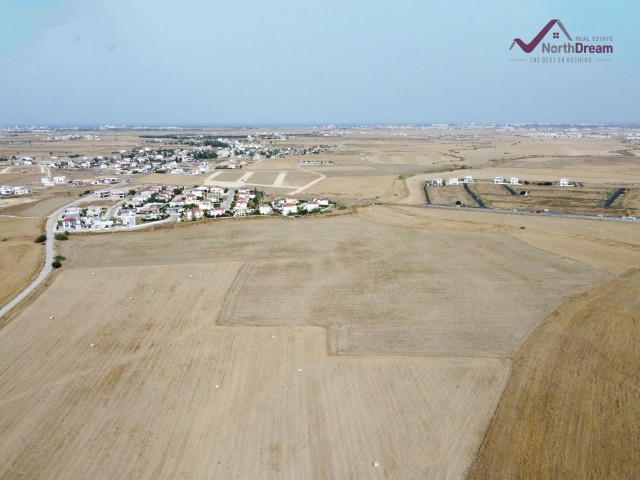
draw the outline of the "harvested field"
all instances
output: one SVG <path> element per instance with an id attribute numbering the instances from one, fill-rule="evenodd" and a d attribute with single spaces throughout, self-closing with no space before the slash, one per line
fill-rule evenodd
<path id="1" fill-rule="evenodd" d="M 300 187 L 305 185 L 321 177 L 320 175 L 310 172 L 298 171 L 300 172 L 288 172 L 286 175 L 282 184 L 283 187 Z"/>
<path id="2" fill-rule="evenodd" d="M 237 325 L 328 325 L 330 329 L 330 350 L 343 354 L 433 355 L 444 356 L 492 355 L 505 356 L 515 353 L 522 342 L 550 308 L 589 285 L 607 278 L 602 272 L 528 247 L 517 241 L 500 235 L 412 230 L 377 226 L 351 218 L 330 220 L 334 233 L 319 248 L 290 231 L 291 238 L 298 238 L 305 247 L 303 256 L 289 249 L 283 256 L 274 251 L 249 263 L 231 292 L 221 317 L 222 323 Z M 321 221 L 307 226 L 305 235 L 320 235 Z"/>
<path id="3" fill-rule="evenodd" d="M 273 185 L 280 172 L 269 172 L 265 171 L 265 172 L 259 171 L 261 172 L 255 172 L 249 179 L 248 183 L 252 184 L 265 185 Z"/>
<path id="4" fill-rule="evenodd" d="M 525 344 L 514 360 L 514 371 L 469 477 L 473 480 L 504 478 L 530 478 L 554 480 L 561 478 L 636 479 L 640 465 L 640 451 L 637 446 L 640 436 L 640 343 L 640 271 L 636 270 L 608 284 L 579 296 L 564 305 L 546 320 Z"/>
<path id="5" fill-rule="evenodd" d="M 45 218 L 60 208 L 79 198 L 65 194 L 55 194 L 41 199 L 37 199 L 38 197 L 33 201 L 10 206 L 0 209 L 0 213 L 6 215 L 11 215 L 25 217 L 40 217 Z"/>
<path id="6" fill-rule="evenodd" d="M 304 191 L 303 193 L 324 195 L 336 197 L 345 197 L 359 199 L 370 199 L 387 196 L 392 189 L 394 184 L 398 177 L 385 175 L 386 176 L 353 176 L 329 177 L 320 181 Z"/>
<path id="7" fill-rule="evenodd" d="M 226 223 L 224 229 L 212 224 L 193 229 L 179 228 L 157 232 L 78 238 L 62 244 L 62 253 L 71 265 L 109 266 L 115 261 L 110 251 L 118 252 L 117 263 L 124 265 L 144 265 L 194 263 L 220 258 L 247 263 L 223 311 L 222 322 L 235 325 L 302 325 L 344 327 L 336 330 L 341 336 L 348 335 L 348 345 L 342 339 L 334 350 L 344 353 L 427 355 L 493 355 L 513 353 L 547 312 L 566 298 L 608 277 L 604 272 L 530 247 L 507 236 L 492 233 L 432 231 L 381 225 L 353 216 L 301 220 L 263 219 Z M 395 332 L 398 338 L 383 345 L 382 340 Z M 407 341 L 411 336 L 425 338 L 425 342 Z"/>
<path id="8" fill-rule="evenodd" d="M 44 260 L 44 245 L 34 243 L 35 238 L 44 232 L 44 221 L 39 219 L 0 216 L 0 256 L 0 299 L 0 305 L 4 305 L 18 294 L 37 274 L 41 267 Z"/>
<path id="9" fill-rule="evenodd" d="M 360 129 L 350 131 L 289 129 L 268 144 L 278 148 L 328 145 L 329 151 L 318 156 L 262 159 L 239 170 L 215 170 L 200 176 L 161 174 L 134 177 L 136 184 L 274 185 L 260 190 L 286 193 L 326 174 L 299 197 L 324 196 L 356 206 L 330 214 L 297 218 L 258 218 L 163 225 L 150 230 L 75 236 L 57 246 L 67 260 L 21 308 L 3 318 L 0 330 L 0 478 L 88 478 L 371 479 L 480 478 L 631 478 L 639 466 L 638 393 L 638 273 L 624 274 L 640 265 L 638 224 L 547 215 L 499 213 L 486 209 L 449 209 L 388 205 L 388 201 L 424 204 L 423 180 L 471 175 L 480 182 L 471 186 L 488 205 L 532 209 L 568 207 L 597 214 L 633 215 L 640 170 L 630 151 L 638 146 L 613 139 L 537 139 L 515 133 L 465 129 Z M 139 132 L 106 132 L 99 148 L 85 141 L 46 143 L 30 133 L 0 140 L 0 154 L 63 155 L 94 155 L 142 144 Z M 48 196 L 74 200 L 82 190 L 68 186 L 44 190 L 37 173 L 3 174 L 33 189 L 34 203 L 5 207 L 40 218 L 56 208 Z M 485 183 L 495 176 L 556 182 L 562 177 L 584 184 L 579 188 L 527 185 L 530 197 L 510 196 L 504 187 Z M 475 204 L 461 186 L 429 189 L 442 204 Z M 26 253 L 19 264 L 0 264 L 6 282 L 14 282 L 29 260 Z M 608 212 L 601 209 L 604 198 L 623 185 L 632 188 Z M 95 169 L 59 172 L 71 178 L 95 177 Z M 333 161 L 329 167 L 298 165 L 305 158 Z M 24 233 L 25 247 L 42 254 L 32 235 Z M 0 245 L 0 257 L 10 260 L 17 250 Z M 28 231 L 24 216 L 6 228 Z M 357 207 L 378 198 L 386 205 Z M 514 357 L 516 375 L 508 382 Z M 506 385 L 509 389 L 493 419 Z"/>
<path id="10" fill-rule="evenodd" d="M 638 225 L 621 222 L 588 221 L 569 218 L 558 218 L 534 215 L 513 215 L 484 210 L 469 211 L 452 209 L 447 210 L 419 207 L 383 206 L 358 209 L 358 215 L 370 221 L 385 225 L 454 232 L 485 232 L 503 235 L 508 234 L 538 249 L 560 255 L 567 261 L 578 261 L 615 274 L 625 273 L 629 268 L 640 268 L 640 237 L 638 233 Z"/>
<path id="11" fill-rule="evenodd" d="M 327 356 L 324 329 L 314 328 L 278 328 L 216 327 L 215 320 L 219 307 L 240 264 L 234 262 L 185 266 L 121 268 L 78 268 L 63 272 L 37 300 L 0 331 L 0 356 L 4 383 L 0 388 L 0 429 L 4 461 L 0 466 L 1 477 L 54 478 L 260 478 L 367 478 L 378 475 L 388 478 L 461 478 L 470 463 L 504 387 L 509 367 L 497 359 L 470 359 L 344 358 Z"/>
<path id="12" fill-rule="evenodd" d="M 217 175 L 215 176 L 214 181 L 218 181 L 233 182 L 237 181 L 248 172 L 241 170 L 221 170 L 219 175 L 217 171 L 215 172 Z"/>

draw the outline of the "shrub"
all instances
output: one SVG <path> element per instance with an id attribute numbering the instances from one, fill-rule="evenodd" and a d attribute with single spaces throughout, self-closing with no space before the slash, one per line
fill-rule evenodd
<path id="1" fill-rule="evenodd" d="M 62 256 L 63 255 L 59 255 L 55 257 L 54 260 L 59 261 L 67 260 L 66 259 L 66 257 Z"/>
<path id="2" fill-rule="evenodd" d="M 62 265 L 62 263 L 58 260 L 54 260 L 51 265 L 54 268 L 60 268 Z"/>
<path id="3" fill-rule="evenodd" d="M 68 240 L 68 235 L 65 233 L 56 233 L 55 235 L 55 239 L 61 241 Z"/>
<path id="4" fill-rule="evenodd" d="M 35 243 L 43 243 L 45 242 L 47 238 L 46 235 L 40 235 L 35 239 Z"/>

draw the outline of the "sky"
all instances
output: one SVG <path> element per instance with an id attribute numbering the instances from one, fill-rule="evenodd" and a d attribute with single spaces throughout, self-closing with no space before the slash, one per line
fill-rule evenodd
<path id="1" fill-rule="evenodd" d="M 638 0 L 493 1 L 449 0 L 277 0 L 0 0 L 0 125 L 96 126 L 101 125 L 202 125 L 220 126 L 412 124 L 454 123 L 640 123 L 640 38 L 636 28 L 640 15 Z M 534 64 L 518 47 L 508 50 L 515 36 L 529 42 L 549 20 L 559 18 L 572 36 L 613 36 L 614 53 L 609 61 L 586 64 Z"/>

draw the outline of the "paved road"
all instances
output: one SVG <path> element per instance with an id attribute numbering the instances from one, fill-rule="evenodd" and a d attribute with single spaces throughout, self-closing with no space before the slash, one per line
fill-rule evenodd
<path id="1" fill-rule="evenodd" d="M 236 191 L 232 189 L 228 189 L 228 195 L 225 201 L 222 206 L 225 210 L 226 211 L 230 210 L 231 208 L 231 203 L 232 203 L 234 198 L 235 198 Z"/>
<path id="2" fill-rule="evenodd" d="M 13 299 L 0 310 L 0 318 L 6 314 L 43 282 L 52 270 L 51 264 L 53 261 L 55 253 L 55 231 L 58 219 L 64 212 L 68 208 L 87 199 L 81 198 L 61 208 L 49 216 L 46 223 L 45 233 L 47 237 L 45 244 L 46 254 L 43 268 L 37 278 Z"/>
<path id="3" fill-rule="evenodd" d="M 61 208 L 56 211 L 49 216 L 46 223 L 45 233 L 47 237 L 45 244 L 46 254 L 43 268 L 36 279 L 12 300 L 0 309 L 0 317 L 4 316 L 20 302 L 38 287 L 46 278 L 52 270 L 51 262 L 53 262 L 55 254 L 55 237 L 57 222 L 59 218 L 63 215 L 66 209 L 75 206 L 80 203 L 87 201 L 87 197 L 80 197 L 80 198 Z M 110 187 L 102 190 L 109 190 L 114 186 L 108 186 Z M 93 194 L 98 194 L 99 190 Z"/>
<path id="4" fill-rule="evenodd" d="M 604 205 L 604 208 L 610 208 L 615 201 L 616 201 L 618 197 L 626 191 L 626 188 L 618 188 L 614 193 L 606 202 Z"/>
<path id="5" fill-rule="evenodd" d="M 430 205 L 431 203 L 431 201 L 428 192 L 428 184 L 426 181 L 424 184 L 424 192 L 426 200 L 426 204 Z"/>
<path id="6" fill-rule="evenodd" d="M 503 184 L 502 183 L 503 187 L 513 196 L 516 196 L 517 194 L 509 185 Z"/>
<path id="7" fill-rule="evenodd" d="M 531 215 L 551 217 L 571 218 L 592 220 L 615 221 L 619 221 L 633 223 L 640 223 L 640 218 L 604 216 L 586 215 L 565 213 L 557 211 L 553 211 L 541 212 L 533 214 L 527 210 L 488 208 L 481 209 L 476 207 L 450 206 L 427 204 L 406 204 L 394 202 L 384 202 L 377 200 L 373 205 L 392 205 L 404 207 L 425 208 L 452 210 L 464 210 L 477 212 L 496 213 L 518 215 Z"/>
<path id="8" fill-rule="evenodd" d="M 463 186 L 467 193 L 470 195 L 480 208 L 487 208 L 486 206 L 480 199 L 469 187 L 467 183 L 464 183 Z"/>

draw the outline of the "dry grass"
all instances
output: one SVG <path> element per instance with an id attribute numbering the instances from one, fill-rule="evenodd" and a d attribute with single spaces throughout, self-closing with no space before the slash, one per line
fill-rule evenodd
<path id="1" fill-rule="evenodd" d="M 381 175 L 383 176 L 351 176 L 329 177 L 315 184 L 303 192 L 305 193 L 323 195 L 335 197 L 361 199 L 372 199 L 378 197 L 386 197 L 394 188 L 394 184 L 398 176 Z"/>
<path id="2" fill-rule="evenodd" d="M 469 477 L 473 479 L 520 478 L 552 479 L 565 478 L 605 478 L 628 479 L 636 478 L 640 465 L 638 442 L 640 438 L 640 346 L 638 340 L 640 336 L 640 271 L 636 270 L 603 287 L 577 297 L 564 305 L 551 315 L 526 343 L 514 360 L 514 371 Z"/>
<path id="3" fill-rule="evenodd" d="M 44 245 L 34 243 L 35 238 L 44 232 L 44 221 L 39 219 L 0 216 L 0 265 L 0 305 L 4 305 L 18 294 L 38 273 L 44 260 Z"/>
<path id="4" fill-rule="evenodd" d="M 460 184 L 459 186 L 446 186 L 429 188 L 428 191 L 431 203 L 435 205 L 440 205 L 455 206 L 456 202 L 460 202 L 462 206 L 477 206 L 476 202 L 469 195 Z M 423 196 L 423 201 L 420 203 L 424 203 L 424 193 Z"/>

